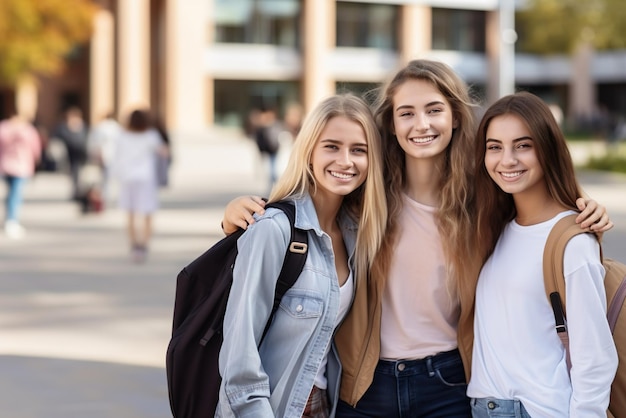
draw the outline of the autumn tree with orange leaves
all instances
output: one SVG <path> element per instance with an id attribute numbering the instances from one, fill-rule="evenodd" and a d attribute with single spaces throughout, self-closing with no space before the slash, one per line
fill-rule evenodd
<path id="1" fill-rule="evenodd" d="M 66 56 L 75 46 L 88 41 L 91 35 L 93 17 L 98 7 L 90 0 L 0 0 L 0 83 L 7 86 L 14 86 L 24 77 L 39 75 L 54 76 L 63 70 Z"/>

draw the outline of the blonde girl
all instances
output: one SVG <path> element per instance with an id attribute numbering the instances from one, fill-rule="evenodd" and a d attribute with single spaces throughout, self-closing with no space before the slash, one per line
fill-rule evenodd
<path id="1" fill-rule="evenodd" d="M 370 110 L 363 100 L 353 95 L 337 95 L 322 101 L 305 120 L 296 141 L 286 170 L 275 186 L 269 201 L 290 200 L 295 206 L 295 226 L 308 232 L 308 249 L 306 263 L 296 282 L 285 295 L 261 344 L 261 337 L 272 308 L 275 285 L 288 244 L 291 229 L 285 214 L 276 208 L 268 209 L 238 240 L 238 256 L 233 273 L 234 278 L 224 322 L 224 342 L 220 353 L 219 364 L 222 383 L 216 416 L 293 417 L 327 417 L 334 414 L 338 399 L 340 366 L 332 341 L 335 328 L 348 311 L 353 299 L 355 285 L 367 272 L 382 240 L 387 213 L 382 176 L 380 138 Z"/>

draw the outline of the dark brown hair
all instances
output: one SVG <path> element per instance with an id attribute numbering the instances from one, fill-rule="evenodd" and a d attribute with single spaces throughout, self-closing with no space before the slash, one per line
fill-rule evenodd
<path id="1" fill-rule="evenodd" d="M 148 129 L 151 125 L 150 115 L 147 111 L 138 109 L 133 111 L 130 115 L 128 121 L 128 130 L 135 132 L 142 132 Z"/>
<path id="2" fill-rule="evenodd" d="M 476 135 L 474 156 L 477 211 L 477 218 L 475 226 L 475 236 L 477 248 L 480 248 L 483 261 L 490 255 L 505 225 L 517 215 L 512 195 L 502 191 L 489 175 L 484 164 L 486 149 L 486 135 L 492 119 L 504 115 L 515 115 L 523 121 L 530 132 L 538 160 L 544 174 L 544 178 L 550 197 L 564 207 L 576 210 L 576 200 L 581 194 L 579 185 L 576 179 L 574 167 L 565 138 L 548 106 L 539 97 L 527 92 L 519 92 L 500 99 L 488 108 L 481 121 Z"/>

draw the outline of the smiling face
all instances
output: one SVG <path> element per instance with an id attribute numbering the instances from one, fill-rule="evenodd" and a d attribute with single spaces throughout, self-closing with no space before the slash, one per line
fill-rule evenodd
<path id="1" fill-rule="evenodd" d="M 484 160 L 485 167 L 491 178 L 504 192 L 515 195 L 524 193 L 531 193 L 536 190 L 545 191 L 544 172 L 537 157 L 535 146 L 531 133 L 526 125 L 518 116 L 511 114 L 506 114 L 492 118 L 486 132 L 486 150 Z"/>
<path id="2" fill-rule="evenodd" d="M 360 124 L 343 116 L 337 116 L 330 119 L 321 133 L 313 149 L 310 162 L 317 187 L 316 194 L 324 194 L 328 197 L 337 196 L 346 196 L 363 184 L 367 177 L 368 163 L 368 146 L 365 132 Z"/>
<path id="3" fill-rule="evenodd" d="M 399 144 L 408 157 L 419 159 L 430 158 L 442 154 L 449 144 L 456 124 L 451 106 L 448 101 L 432 83 L 419 79 L 412 79 L 403 83 L 397 90 L 393 98 L 393 129 Z"/>

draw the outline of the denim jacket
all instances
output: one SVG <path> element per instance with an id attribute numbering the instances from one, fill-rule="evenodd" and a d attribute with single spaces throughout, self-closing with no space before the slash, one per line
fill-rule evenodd
<path id="1" fill-rule="evenodd" d="M 286 215 L 278 209 L 270 208 L 250 226 L 238 241 L 239 252 L 234 269 L 234 277 L 224 322 L 224 342 L 220 351 L 219 364 L 222 379 L 216 417 L 301 417 L 321 363 L 330 345 L 326 374 L 328 381 L 328 392 L 332 417 L 337 405 L 341 368 L 336 351 L 332 343 L 339 306 L 339 287 L 330 237 L 321 230 L 312 200 L 308 195 L 295 199 L 296 216 L 294 221 L 297 227 L 307 230 L 309 239 L 307 259 L 302 272 L 293 286 L 284 296 L 260 348 L 259 342 L 272 308 L 275 285 L 290 238 L 290 227 Z M 357 225 L 344 215 L 340 222 L 351 265 L 355 246 Z"/>

